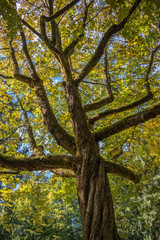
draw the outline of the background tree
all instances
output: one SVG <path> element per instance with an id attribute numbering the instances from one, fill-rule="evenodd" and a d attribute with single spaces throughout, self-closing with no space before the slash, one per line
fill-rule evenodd
<path id="1" fill-rule="evenodd" d="M 1 214 L 1 220 L 3 232 L 7 231 L 8 239 L 65 239 L 70 240 L 68 239 L 81 240 L 81 226 L 79 210 L 77 206 L 77 200 L 75 188 L 76 188 L 75 182 L 74 180 L 70 181 L 69 179 L 61 179 L 61 177 L 55 175 L 51 177 L 50 175 L 46 176 L 46 174 L 42 172 L 34 174 L 26 172 L 17 182 L 18 186 L 19 186 L 16 190 L 8 192 L 6 188 L 3 192 L 2 196 L 4 200 L 3 203 L 3 210 Z M 6 185 L 12 181 L 8 179 L 8 183 L 6 180 Z M 3 185 L 5 182 L 3 179 Z"/>
<path id="2" fill-rule="evenodd" d="M 49 170 L 62 176 L 71 177 L 75 176 L 77 181 L 77 190 L 82 222 L 83 240 L 94 239 L 120 239 L 116 226 L 112 198 L 107 173 L 111 173 L 125 178 L 135 183 L 141 178 L 132 170 L 135 164 L 122 157 L 127 155 L 128 137 L 134 143 L 133 136 L 139 125 L 144 127 L 140 134 L 145 132 L 145 122 L 156 117 L 160 112 L 159 95 L 158 68 L 156 64 L 159 47 L 159 27 L 157 21 L 159 17 L 159 1 L 143 1 L 137 0 L 133 2 L 127 1 L 85 1 L 75 0 L 69 3 L 49 0 L 50 1 L 25 1 L 12 4 L 12 8 L 21 23 L 17 35 L 8 39 L 8 15 L 3 11 L 1 38 L 1 64 L 2 107 L 6 106 L 1 116 L 1 132 L 3 136 L 1 148 L 2 153 L 7 140 L 6 155 L 0 154 L 0 167 L 17 171 L 30 171 Z M 7 110 L 10 102 L 17 104 L 12 115 Z M 8 131 L 5 123 L 12 128 L 11 133 L 7 135 Z M 29 156 L 32 150 L 33 155 Z M 117 160 L 121 157 L 121 162 Z"/>

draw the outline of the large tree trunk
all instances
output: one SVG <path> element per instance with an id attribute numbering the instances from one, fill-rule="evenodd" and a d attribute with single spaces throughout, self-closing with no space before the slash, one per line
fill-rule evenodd
<path id="1" fill-rule="evenodd" d="M 81 164 L 77 170 L 77 185 L 79 202 L 82 222 L 83 240 L 119 240 L 120 238 L 118 234 L 116 225 L 115 220 L 112 198 L 108 178 L 106 172 L 104 160 L 99 156 L 99 152 L 97 146 L 94 147 L 93 144 L 88 144 L 84 150 L 83 148 L 83 155 L 81 160 Z"/>
<path id="2" fill-rule="evenodd" d="M 75 136 L 76 147 L 77 164 L 76 177 L 77 175 L 77 187 L 80 209 L 82 222 L 83 240 L 119 240 L 120 238 L 117 232 L 115 221 L 112 198 L 110 190 L 109 183 L 107 176 L 107 172 L 105 166 L 105 162 L 100 155 L 99 150 L 99 145 L 96 141 L 91 129 L 87 121 L 87 117 L 83 109 L 77 86 L 73 82 L 73 80 L 68 77 L 68 81 L 63 82 L 63 87 L 64 87 L 70 113 L 72 119 L 72 123 Z"/>

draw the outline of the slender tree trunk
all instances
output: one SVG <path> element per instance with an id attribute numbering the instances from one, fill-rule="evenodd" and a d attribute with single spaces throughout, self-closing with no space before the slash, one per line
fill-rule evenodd
<path id="1" fill-rule="evenodd" d="M 117 230 L 114 213 L 113 204 L 109 183 L 103 159 L 99 156 L 97 147 L 94 148 L 93 143 L 85 149 L 83 149 L 83 156 L 81 160 L 81 164 L 77 170 L 77 185 L 79 202 L 82 222 L 83 240 L 120 240 Z"/>

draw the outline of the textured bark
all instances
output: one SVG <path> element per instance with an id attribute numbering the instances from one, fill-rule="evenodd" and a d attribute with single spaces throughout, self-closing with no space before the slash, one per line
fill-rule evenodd
<path id="1" fill-rule="evenodd" d="M 68 108 L 71 116 L 73 129 L 74 130 L 76 146 L 77 146 L 77 153 L 80 154 L 81 149 L 82 145 L 85 145 L 88 141 L 90 133 L 86 115 L 83 109 L 80 96 L 78 92 L 78 89 L 76 85 L 73 81 L 72 79 L 67 79 L 67 81 L 63 82 L 63 85 L 67 101 L 68 105 Z M 66 75 L 68 74 L 64 74 L 64 79 Z"/>
<path id="2" fill-rule="evenodd" d="M 73 170 L 74 172 L 75 166 L 75 158 L 71 156 L 65 155 L 50 155 L 44 156 L 46 155 L 34 157 L 16 158 L 9 156 L 1 154 L 0 155 L 0 167 L 5 168 L 11 169 L 17 171 L 37 171 L 44 170 L 61 169 L 59 168 Z"/>
<path id="3" fill-rule="evenodd" d="M 106 172 L 105 162 L 99 155 L 99 151 L 92 137 L 86 146 L 81 152 L 83 152 L 83 156 L 81 160 L 81 164 L 77 169 L 77 186 L 79 202 L 82 222 L 83 236 L 83 240 L 119 240 L 120 238 L 118 234 L 116 225 L 115 220 L 112 197 Z"/>
<path id="4" fill-rule="evenodd" d="M 77 86 L 73 83 L 72 79 L 67 79 L 66 75 L 67 82 L 63 84 L 70 113 L 72 119 L 72 123 L 75 136 L 75 140 L 77 147 L 76 173 L 77 181 L 77 187 L 80 209 L 82 222 L 83 236 L 83 240 L 116 240 L 120 239 L 118 235 L 116 226 L 115 221 L 112 199 L 108 179 L 106 173 L 106 168 L 105 161 L 100 157 L 99 152 L 99 146 L 96 142 L 94 137 L 92 133 L 90 132 L 86 116 L 82 106 L 80 96 L 79 97 Z"/>

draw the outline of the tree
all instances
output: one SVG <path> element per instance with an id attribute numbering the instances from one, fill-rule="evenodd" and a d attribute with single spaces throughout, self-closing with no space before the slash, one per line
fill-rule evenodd
<path id="1" fill-rule="evenodd" d="M 107 173 L 115 174 L 137 184 L 141 176 L 128 167 L 117 162 L 118 157 L 125 152 L 126 136 L 138 126 L 159 115 L 160 111 L 158 88 L 158 69 L 155 64 L 157 53 L 160 48 L 158 40 L 160 31 L 157 21 L 159 14 L 159 1 L 142 1 L 138 0 L 132 1 L 86 1 L 74 0 L 70 2 L 48 0 L 50 1 L 18 1 L 17 6 L 15 1 L 13 7 L 16 11 L 21 25 L 17 34 L 9 40 L 9 50 L 7 46 L 8 38 L 5 17 L 2 21 L 1 47 L 3 51 L 1 65 L 2 91 L 1 96 L 6 98 L 0 103 L 5 109 L 6 114 L 2 113 L 2 123 L 1 130 L 3 137 L 3 142 L 7 141 L 7 154 L 0 154 L 0 164 L 2 168 L 18 171 L 40 171 L 49 170 L 64 177 L 76 177 L 77 183 L 77 190 L 81 215 L 83 236 L 83 240 L 92 240 L 99 239 L 103 240 L 120 239 L 116 225 L 112 198 Z M 13 114 L 7 112 L 9 99 L 17 106 Z M 30 150 L 24 154 L 34 153 L 30 156 L 24 156 L 22 142 L 25 148 L 30 145 Z M 104 158 L 106 151 L 110 157 L 109 161 Z M 5 120 L 11 128 L 9 133 L 5 124 Z M 20 147 L 16 147 L 18 141 Z M 11 67 L 10 58 L 13 63 Z"/>

